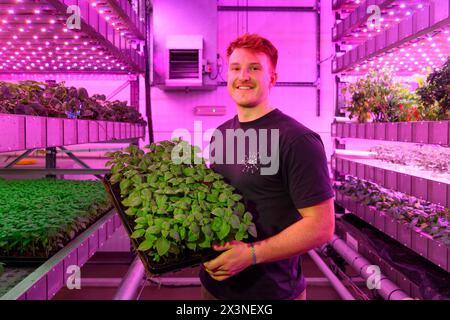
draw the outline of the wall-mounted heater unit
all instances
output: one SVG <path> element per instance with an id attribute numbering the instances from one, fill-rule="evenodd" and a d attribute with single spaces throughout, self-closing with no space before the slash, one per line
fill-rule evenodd
<path id="1" fill-rule="evenodd" d="M 173 35 L 166 38 L 166 75 L 165 84 L 166 86 L 179 87 L 200 86 L 203 84 L 202 77 L 203 36 L 199 35 Z"/>

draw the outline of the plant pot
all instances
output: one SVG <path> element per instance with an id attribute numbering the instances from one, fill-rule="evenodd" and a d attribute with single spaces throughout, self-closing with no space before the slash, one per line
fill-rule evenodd
<path id="1" fill-rule="evenodd" d="M 114 134 L 113 136 L 115 140 L 120 140 L 122 135 L 121 134 L 121 125 L 123 125 L 119 122 L 113 122 L 114 124 Z"/>
<path id="2" fill-rule="evenodd" d="M 398 131 L 399 133 L 398 127 L 398 123 L 388 123 L 387 125 L 386 140 L 391 141 L 398 141 Z"/>
<path id="3" fill-rule="evenodd" d="M 429 141 L 429 133 L 428 135 L 429 122 L 424 121 L 421 121 L 417 122 L 413 122 L 412 125 L 412 132 L 413 142 L 418 143 L 428 143 Z"/>
<path id="4" fill-rule="evenodd" d="M 439 204 L 445 207 L 449 207 L 449 204 L 447 198 L 447 188 L 449 188 L 449 185 L 447 184 L 431 180 L 427 181 L 428 192 L 427 199 L 431 202 L 437 204 Z"/>
<path id="5" fill-rule="evenodd" d="M 443 243 L 437 240 L 433 239 L 429 239 L 428 244 L 428 259 L 440 267 L 445 270 L 447 270 L 447 265 L 448 261 L 447 256 L 447 246 Z"/>
<path id="6" fill-rule="evenodd" d="M 90 120 L 89 123 L 89 141 L 90 143 L 94 143 L 99 141 L 99 126 L 98 122 Z"/>
<path id="7" fill-rule="evenodd" d="M 78 130 L 77 129 L 78 135 L 78 143 L 81 144 L 88 143 L 89 141 L 89 121 L 87 120 L 77 120 Z"/>
<path id="8" fill-rule="evenodd" d="M 449 143 L 449 121 L 434 121 L 429 123 L 430 128 L 428 129 L 430 130 L 429 143 L 434 144 L 444 145 L 448 145 Z"/>
<path id="9" fill-rule="evenodd" d="M 366 126 L 366 139 L 375 139 L 375 124 L 373 123 L 367 123 Z"/>
<path id="10" fill-rule="evenodd" d="M 22 150 L 26 149 L 25 146 L 25 116 L 18 115 L 0 114 L 0 152 L 6 152 L 11 151 Z"/>
<path id="11" fill-rule="evenodd" d="M 64 263 L 60 262 L 48 272 L 46 276 L 47 280 L 47 299 L 49 300 L 53 298 L 56 294 L 64 285 L 64 271 L 63 264 Z"/>
<path id="12" fill-rule="evenodd" d="M 349 163 L 349 171 L 350 175 L 355 176 L 353 177 L 357 177 L 357 163 L 356 163 L 352 161 L 348 161 Z"/>
<path id="13" fill-rule="evenodd" d="M 49 147 L 55 147 L 64 145 L 63 126 L 63 119 L 59 118 L 49 118 L 51 117 L 47 118 L 47 135 L 46 133 L 47 139 L 46 146 Z"/>
<path id="14" fill-rule="evenodd" d="M 379 230 L 384 233 L 385 233 L 385 224 L 386 216 L 383 212 L 377 211 L 377 212 L 375 215 L 374 226 Z"/>
<path id="15" fill-rule="evenodd" d="M 339 137 L 343 137 L 343 123 L 337 123 L 336 126 L 336 136 Z"/>
<path id="16" fill-rule="evenodd" d="M 378 140 L 385 140 L 386 138 L 386 124 L 384 123 L 376 123 L 375 126 L 375 139 Z"/>
<path id="17" fill-rule="evenodd" d="M 357 163 L 356 176 L 362 179 L 365 179 L 365 165 L 360 163 Z"/>
<path id="18" fill-rule="evenodd" d="M 385 170 L 380 168 L 375 168 L 375 173 L 374 182 L 380 185 L 381 186 L 385 186 Z"/>
<path id="19" fill-rule="evenodd" d="M 411 249 L 418 253 L 422 256 L 426 258 L 427 258 L 428 254 L 428 244 L 429 238 L 424 235 L 419 231 L 421 230 L 416 229 L 416 230 L 412 232 L 412 244 Z"/>
<path id="20" fill-rule="evenodd" d="M 405 142 L 412 142 L 412 123 L 410 122 L 400 122 L 398 125 L 399 134 L 398 135 L 398 141 Z"/>
<path id="21" fill-rule="evenodd" d="M 359 203 L 358 204 L 357 202 L 356 207 L 355 213 L 359 218 L 364 219 L 365 210 L 365 206 L 363 204 Z"/>
<path id="22" fill-rule="evenodd" d="M 385 178 L 385 187 L 391 189 L 396 190 L 398 189 L 398 185 L 397 172 L 387 170 L 385 173 L 386 177 Z"/>
<path id="23" fill-rule="evenodd" d="M 411 195 L 412 193 L 412 178 L 411 176 L 406 174 L 398 173 L 398 191 Z"/>
<path id="24" fill-rule="evenodd" d="M 389 236 L 395 240 L 399 239 L 398 238 L 397 227 L 397 220 L 393 218 L 389 217 L 386 217 L 385 222 L 385 231 Z"/>
<path id="25" fill-rule="evenodd" d="M 29 149 L 45 147 L 46 143 L 46 132 L 47 134 L 46 125 L 46 117 L 25 116 L 26 134 L 26 149 Z M 8 136 L 11 134 L 9 132 Z"/>
<path id="26" fill-rule="evenodd" d="M 412 244 L 412 229 L 405 223 L 401 221 L 397 220 L 397 240 L 403 245 L 409 248 L 411 248 Z"/>
<path id="27" fill-rule="evenodd" d="M 375 217 L 377 213 L 376 208 L 370 206 L 366 206 L 366 208 L 364 216 L 365 217 L 364 219 L 365 221 L 373 226 L 375 225 Z"/>
<path id="28" fill-rule="evenodd" d="M 77 122 L 76 120 L 68 119 L 64 119 L 64 145 L 70 145 L 77 144 Z"/>
<path id="29" fill-rule="evenodd" d="M 371 166 L 365 165 L 365 170 L 364 177 L 365 175 L 365 180 L 371 181 L 373 182 L 375 178 L 375 168 Z"/>
<path id="30" fill-rule="evenodd" d="M 350 124 L 348 123 L 344 123 L 343 133 L 343 137 L 345 138 L 349 138 L 350 136 Z"/>
<path id="31" fill-rule="evenodd" d="M 115 136 L 114 129 L 115 129 L 114 122 L 108 121 L 106 123 L 106 139 L 107 141 L 111 141 L 114 140 Z"/>
<path id="32" fill-rule="evenodd" d="M 364 124 L 357 124 L 357 138 L 361 139 L 365 139 L 366 135 L 365 131 L 366 125 Z"/>
<path id="33" fill-rule="evenodd" d="M 414 177 L 412 177 L 412 195 L 421 199 L 426 200 L 428 195 L 428 187 L 427 180 L 422 178 Z"/>
<path id="34" fill-rule="evenodd" d="M 213 249 L 205 249 L 197 251 L 198 252 L 187 251 L 177 260 L 173 259 L 165 262 L 155 262 L 149 256 L 138 249 L 140 242 L 136 239 L 130 237 L 133 232 L 133 225 L 134 221 L 125 214 L 125 211 L 120 199 L 120 192 L 118 184 L 112 185 L 109 181 L 110 176 L 108 173 L 102 181 L 116 209 L 134 248 L 141 260 L 147 273 L 150 275 L 158 275 L 183 269 L 188 267 L 192 267 L 214 258 L 221 254 L 221 252 L 214 251 Z"/>
<path id="35" fill-rule="evenodd" d="M 349 123 L 350 129 L 350 138 L 357 138 L 357 125 L 359 125 L 355 123 L 351 123 L 350 125 Z"/>

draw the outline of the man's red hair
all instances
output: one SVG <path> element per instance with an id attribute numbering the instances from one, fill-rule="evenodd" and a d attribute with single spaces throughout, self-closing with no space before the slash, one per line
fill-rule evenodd
<path id="1" fill-rule="evenodd" d="M 263 53 L 267 55 L 271 63 L 274 70 L 276 69 L 277 62 L 278 58 L 278 51 L 272 43 L 268 40 L 256 34 L 244 34 L 233 41 L 229 45 L 227 49 L 227 57 L 229 58 L 235 49 L 239 48 L 243 48 L 251 50 L 257 52 Z"/>

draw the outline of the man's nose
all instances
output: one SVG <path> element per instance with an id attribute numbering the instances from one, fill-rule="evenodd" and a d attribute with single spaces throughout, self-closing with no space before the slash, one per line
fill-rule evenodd
<path id="1" fill-rule="evenodd" d="M 240 71 L 239 75 L 239 79 L 242 80 L 250 80 L 250 74 L 248 70 L 244 68 L 243 67 Z"/>

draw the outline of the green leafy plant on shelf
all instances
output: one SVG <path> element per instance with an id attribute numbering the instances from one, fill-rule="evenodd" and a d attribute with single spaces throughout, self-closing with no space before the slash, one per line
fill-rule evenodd
<path id="1" fill-rule="evenodd" d="M 111 204 L 102 184 L 96 181 L 80 181 L 44 179 L 40 180 L 0 180 L 0 240 L 0 256 L 16 257 L 20 256 L 29 257 L 47 257 L 56 252 L 111 208 Z"/>
<path id="2" fill-rule="evenodd" d="M 380 70 L 375 70 L 371 69 L 366 75 L 354 83 L 350 83 L 347 87 L 343 89 L 343 94 L 349 93 L 351 98 L 347 103 L 347 111 L 350 112 L 349 117 L 351 119 L 355 117 L 362 123 L 371 121 L 376 122 L 415 121 L 422 119 L 422 107 L 417 95 L 405 86 L 394 81 L 394 75 L 392 69 L 386 67 Z"/>
<path id="3" fill-rule="evenodd" d="M 429 74 L 425 82 L 420 82 L 419 87 L 416 91 L 425 108 L 426 118 L 430 120 L 450 120 L 450 55 L 444 64 L 439 68 Z"/>
<path id="4" fill-rule="evenodd" d="M 240 194 L 235 192 L 235 188 L 224 181 L 223 177 L 206 167 L 204 159 L 196 156 L 200 149 L 178 139 L 153 143 L 145 147 L 150 152 L 145 152 L 132 144 L 123 151 L 114 152 L 109 154 L 113 159 L 106 165 L 112 165 L 110 183 L 115 184 L 119 182 L 122 201 L 134 230 L 131 237 L 137 240 L 140 244 L 138 249 L 149 255 L 154 261 L 162 263 L 202 249 L 210 248 L 215 243 L 222 244 L 227 241 L 248 239 L 249 235 L 256 237 L 256 230 L 251 213 L 246 211 Z M 174 155 L 183 157 L 182 164 L 172 160 Z"/>
<path id="5" fill-rule="evenodd" d="M 347 176 L 337 181 L 334 185 L 335 189 L 350 197 L 354 201 L 367 206 L 374 206 L 377 210 L 385 212 L 395 219 L 403 221 L 408 224 L 411 228 L 416 228 L 449 246 L 450 246 L 450 209 L 405 194 L 400 192 L 383 188 L 374 183 L 361 179 L 355 178 L 351 176 Z"/>
<path id="6" fill-rule="evenodd" d="M 443 174 L 450 174 L 450 148 L 436 145 L 414 145 L 404 144 L 402 145 L 381 145 L 370 148 L 370 150 L 376 153 L 375 158 L 379 160 L 396 164 L 414 166 L 424 170 L 428 170 Z"/>
<path id="7" fill-rule="evenodd" d="M 125 102 L 117 101 L 107 101 L 104 95 L 95 94 L 90 97 L 85 88 L 66 87 L 64 82 L 53 84 L 34 81 L 20 81 L 17 83 L 4 82 L 0 81 L 0 113 L 18 114 L 38 116 L 60 117 L 78 119 L 106 120 L 111 121 L 139 123 L 144 124 L 146 123 L 138 111 L 131 107 Z"/>

